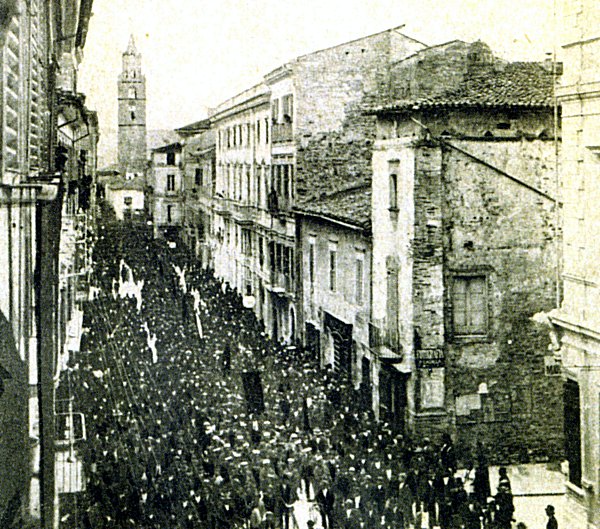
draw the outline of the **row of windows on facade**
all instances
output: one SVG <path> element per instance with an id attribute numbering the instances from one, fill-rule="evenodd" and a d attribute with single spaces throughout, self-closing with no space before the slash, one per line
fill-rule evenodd
<path id="1" fill-rule="evenodd" d="M 217 149 L 247 147 L 252 145 L 269 144 L 269 117 L 256 120 L 253 124 L 249 122 L 238 124 L 219 130 L 217 137 Z M 271 121 L 273 125 L 283 124 L 287 124 L 291 125 L 293 121 L 293 96 L 290 94 L 278 99 L 272 100 L 271 113 Z"/>
<path id="2" fill-rule="evenodd" d="M 270 135 L 269 132 L 269 121 L 267 117 L 262 120 L 257 120 L 253 125 L 250 123 L 239 124 L 220 130 L 217 135 L 217 147 L 219 150 L 244 147 L 248 147 L 252 145 L 268 144 Z M 252 140 L 254 137 L 254 143 Z"/>
<path id="3" fill-rule="evenodd" d="M 480 274 L 472 275 L 454 275 L 451 281 L 451 300 L 453 332 L 455 336 L 487 336 L 489 329 L 488 306 L 488 287 L 487 276 Z M 237 246 L 241 239 L 242 254 L 248 257 L 258 254 L 258 260 L 261 268 L 267 265 L 271 271 L 283 273 L 293 281 L 295 268 L 294 248 L 272 241 L 267 243 L 267 238 L 256 234 L 251 230 L 237 227 L 234 237 L 228 237 L 233 225 L 227 227 L 227 243 L 234 240 Z M 338 254 L 337 245 L 330 243 L 328 248 L 327 269 L 324 274 L 317 267 L 317 251 L 315 241 L 310 241 L 307 247 L 308 280 L 311 285 L 316 284 L 317 278 L 326 275 L 328 288 L 330 292 L 338 292 L 340 285 Z M 390 268 L 387 273 L 387 308 L 388 320 L 396 328 L 400 311 L 398 291 L 398 268 Z M 361 305 L 365 299 L 365 251 L 358 251 L 354 260 L 354 302 Z M 268 245 L 269 262 L 265 260 Z"/>
<path id="4" fill-rule="evenodd" d="M 246 228 L 241 228 L 233 223 L 227 222 L 225 226 L 225 242 L 227 246 L 231 241 L 236 247 L 241 246 L 241 254 L 247 257 L 257 256 L 259 265 L 261 269 L 267 267 L 270 271 L 280 273 L 290 279 L 290 284 L 294 280 L 295 274 L 295 251 L 293 247 L 276 241 L 269 241 L 266 237 L 257 234 L 251 230 Z"/>
<path id="5" fill-rule="evenodd" d="M 365 291 L 364 284 L 364 265 L 365 253 L 361 251 L 356 254 L 354 262 L 354 300 L 356 304 L 362 304 L 364 300 L 364 295 Z M 338 252 L 337 245 L 330 243 L 328 251 L 328 266 L 327 273 L 328 287 L 331 292 L 337 292 L 339 287 L 338 282 Z M 310 241 L 307 248 L 308 256 L 308 280 L 311 285 L 315 284 L 317 276 L 321 277 L 322 275 L 317 269 L 316 242 Z"/>
<path id="6" fill-rule="evenodd" d="M 471 276 L 456 276 L 452 278 L 452 309 L 453 331 L 456 336 L 488 335 L 488 295 L 487 280 L 484 275 L 475 275 Z M 387 283 L 388 317 L 390 321 L 397 322 L 399 313 L 398 284 L 398 269 L 389 269 L 387 275 L 388 279 Z M 356 304 L 361 304 L 364 300 L 364 253 L 360 251 L 355 258 L 354 275 L 354 300 Z M 331 292 L 336 292 L 338 288 L 338 251 L 336 245 L 330 245 L 328 252 L 328 287 Z M 308 279 L 311 284 L 315 283 L 317 274 L 316 267 L 316 244 L 311 241 L 308 246 Z"/>
<path id="7" fill-rule="evenodd" d="M 282 164 L 254 166 L 254 172 L 249 164 L 219 164 L 220 180 L 224 184 L 223 195 L 228 198 L 249 203 L 257 206 L 264 205 L 265 198 L 272 202 L 272 198 L 268 196 L 267 189 L 276 194 L 277 205 L 276 210 L 294 199 L 294 164 Z M 273 204 L 268 204 L 271 210 Z"/>

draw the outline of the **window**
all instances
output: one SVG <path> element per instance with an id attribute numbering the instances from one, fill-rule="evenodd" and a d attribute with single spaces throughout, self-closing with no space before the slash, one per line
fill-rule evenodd
<path id="1" fill-rule="evenodd" d="M 398 212 L 398 184 L 399 164 L 399 160 L 391 160 L 388 162 L 389 184 L 389 210 L 393 212 Z"/>
<path id="2" fill-rule="evenodd" d="M 488 331 L 487 286 L 486 276 L 482 275 L 477 276 L 462 276 L 454 277 L 453 282 L 452 300 L 454 333 L 457 335 L 486 335 Z"/>
<path id="3" fill-rule="evenodd" d="M 279 100 L 275 99 L 272 103 L 272 109 L 271 113 L 272 123 L 274 124 L 278 123 L 279 117 Z"/>
<path id="4" fill-rule="evenodd" d="M 333 248 L 330 248 L 329 255 L 329 287 L 330 291 L 335 292 L 337 289 L 337 249 Z"/>
<path id="5" fill-rule="evenodd" d="M 258 241 L 259 261 L 259 262 L 261 269 L 264 265 L 264 238 L 261 236 L 259 236 Z"/>
<path id="6" fill-rule="evenodd" d="M 395 347 L 398 341 L 400 307 L 399 289 L 399 271 L 397 263 L 390 259 L 386 264 L 387 266 L 386 289 L 387 294 L 386 305 L 386 312 L 387 324 L 386 329 L 388 345 Z"/>
<path id="7" fill-rule="evenodd" d="M 175 189 L 175 176 L 174 174 L 170 174 L 168 175 L 167 176 L 167 191 L 174 191 Z"/>
<path id="8" fill-rule="evenodd" d="M 398 209 L 397 178 L 397 174 L 390 174 L 389 181 L 389 209 L 392 211 L 397 211 Z"/>
<path id="9" fill-rule="evenodd" d="M 175 153 L 173 152 L 168 152 L 166 155 L 166 161 L 167 165 L 175 165 Z"/>
<path id="10" fill-rule="evenodd" d="M 195 169 L 195 179 L 194 181 L 196 186 L 200 186 L 204 183 L 202 182 L 203 178 L 203 169 L 200 167 L 196 168 Z"/>
<path id="11" fill-rule="evenodd" d="M 246 256 L 252 256 L 252 238 L 251 231 L 247 229 L 242 228 L 242 254 Z"/>
<path id="12" fill-rule="evenodd" d="M 310 283 L 315 283 L 315 243 L 312 239 L 309 243 L 309 279 Z"/>
<path id="13" fill-rule="evenodd" d="M 169 223 L 173 221 L 173 217 L 174 207 L 173 205 L 167 205 L 167 222 L 169 222 Z"/>
<path id="14" fill-rule="evenodd" d="M 364 294 L 364 258 L 361 254 L 356 260 L 355 277 L 355 300 L 357 304 L 361 304 L 363 302 Z"/>
<path id="15" fill-rule="evenodd" d="M 292 123 L 293 119 L 293 97 L 290 93 L 282 98 L 282 107 L 283 119 L 285 123 Z"/>
<path id="16" fill-rule="evenodd" d="M 268 118 L 265 118 L 265 143 L 268 144 L 269 142 L 269 122 Z"/>
<path id="17" fill-rule="evenodd" d="M 131 206 L 133 202 L 133 200 L 131 196 L 125 196 L 124 199 L 124 204 L 127 206 Z"/>
<path id="18" fill-rule="evenodd" d="M 130 87 L 128 91 L 128 97 L 131 99 L 136 99 L 137 97 L 136 89 L 134 87 Z"/>

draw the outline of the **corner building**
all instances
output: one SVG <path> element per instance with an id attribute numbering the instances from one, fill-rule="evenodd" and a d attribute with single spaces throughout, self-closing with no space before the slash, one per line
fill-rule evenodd
<path id="1" fill-rule="evenodd" d="M 494 57 L 487 44 L 456 41 L 422 51 L 392 67 L 394 103 L 377 108 L 378 127 L 373 156 L 373 186 L 372 345 L 387 362 L 382 363 L 379 390 L 380 398 L 400 392 L 404 409 L 395 410 L 394 420 L 405 420 L 417 434 L 437 436 L 445 431 L 454 434 L 459 451 L 474 453 L 476 440 L 484 442 L 492 459 L 501 464 L 562 457 L 562 405 L 561 378 L 546 376 L 545 369 L 549 340 L 546 328 L 532 320 L 534 314 L 555 308 L 557 249 L 555 155 L 552 64 L 507 63 Z"/>

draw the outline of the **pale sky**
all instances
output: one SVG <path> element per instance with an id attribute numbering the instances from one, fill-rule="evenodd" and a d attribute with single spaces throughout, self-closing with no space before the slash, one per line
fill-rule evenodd
<path id="1" fill-rule="evenodd" d="M 455 39 L 470 41 L 480 39 L 488 43 L 497 55 L 512 60 L 543 60 L 554 47 L 553 0 L 208 0 L 94 0 L 92 16 L 79 77 L 79 90 L 87 95 L 87 105 L 98 112 L 103 134 L 100 147 L 101 165 L 112 162 L 116 152 L 117 77 L 121 69 L 121 54 L 126 49 L 130 33 L 134 34 L 138 49 L 142 54 L 142 67 L 147 79 L 147 129 L 173 129 L 206 117 L 206 108 L 214 106 L 260 80 L 262 75 L 297 56 L 404 24 L 403 33 L 431 45 Z"/>

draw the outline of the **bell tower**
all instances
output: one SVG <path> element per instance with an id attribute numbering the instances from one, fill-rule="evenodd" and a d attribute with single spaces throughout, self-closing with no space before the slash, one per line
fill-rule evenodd
<path id="1" fill-rule="evenodd" d="M 144 177 L 147 163 L 146 142 L 146 81 L 141 69 L 141 55 L 136 49 L 134 39 L 132 34 L 126 51 L 122 54 L 122 71 L 118 79 L 118 160 L 119 170 L 122 176 L 127 178 Z"/>

